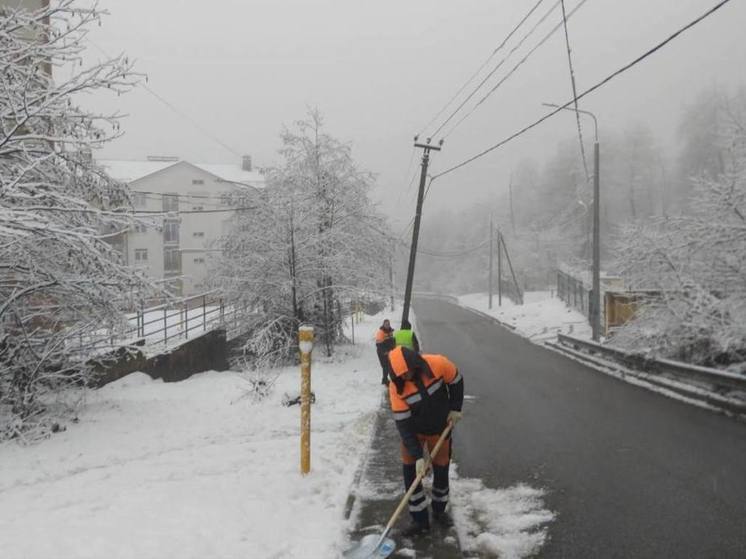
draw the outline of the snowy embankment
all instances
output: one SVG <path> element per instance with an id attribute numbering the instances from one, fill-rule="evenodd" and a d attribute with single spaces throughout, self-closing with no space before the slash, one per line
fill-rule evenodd
<path id="1" fill-rule="evenodd" d="M 487 293 L 479 293 L 459 296 L 458 301 L 461 306 L 473 309 L 493 317 L 505 324 L 514 328 L 517 333 L 536 342 L 555 339 L 558 333 L 568 334 L 577 337 L 591 339 L 591 330 L 588 320 L 582 313 L 568 307 L 559 298 L 555 297 L 549 291 L 525 292 L 523 305 L 517 305 L 507 298 L 503 297 L 502 306 L 498 306 L 497 296 L 493 294 L 493 309 L 489 309 Z"/>
<path id="2" fill-rule="evenodd" d="M 178 383 L 164 384 L 138 372 L 90 393 L 78 423 L 38 445 L 25 447 L 10 442 L 0 446 L 0 545 L 3 558 L 160 558 L 335 557 L 344 545 L 344 506 L 361 455 L 366 447 L 381 398 L 380 370 L 372 340 L 379 319 L 370 317 L 355 328 L 358 345 L 341 347 L 333 359 L 321 358 L 321 347 L 314 355 L 312 386 L 317 401 L 312 407 L 312 472 L 304 477 L 299 474 L 299 406 L 282 406 L 284 394 L 298 395 L 300 380 L 298 367 L 279 370 L 271 393 L 259 402 L 251 395 L 249 377 L 235 372 L 207 372 Z"/>

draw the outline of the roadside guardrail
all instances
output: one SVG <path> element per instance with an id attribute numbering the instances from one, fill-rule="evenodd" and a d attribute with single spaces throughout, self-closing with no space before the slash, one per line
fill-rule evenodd
<path id="1" fill-rule="evenodd" d="M 636 375 L 646 381 L 690 398 L 701 400 L 714 407 L 738 414 L 746 414 L 746 376 L 717 369 L 699 366 L 662 358 L 655 358 L 563 334 L 558 334 L 557 343 L 546 343 L 551 347 L 594 365 L 605 366 L 620 365 L 626 368 L 628 372 Z"/>

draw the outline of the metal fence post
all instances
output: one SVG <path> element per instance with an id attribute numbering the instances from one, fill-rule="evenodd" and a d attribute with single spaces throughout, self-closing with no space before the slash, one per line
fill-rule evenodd
<path id="1" fill-rule="evenodd" d="M 164 343 L 167 343 L 168 338 L 167 333 L 167 309 L 164 305 L 163 313 L 164 333 Z"/>
<path id="2" fill-rule="evenodd" d="M 202 299 L 203 321 L 203 331 L 206 331 L 207 324 L 206 323 L 206 295 L 203 295 Z"/>

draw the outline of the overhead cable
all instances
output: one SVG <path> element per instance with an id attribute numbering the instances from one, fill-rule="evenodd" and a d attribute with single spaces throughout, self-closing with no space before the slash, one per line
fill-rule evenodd
<path id="1" fill-rule="evenodd" d="M 564 0 L 561 0 L 563 22 L 569 70 L 571 81 L 573 100 L 574 98 L 574 108 L 576 119 L 579 142 L 580 151 L 587 182 L 590 182 L 590 178 L 583 139 L 580 115 L 578 108 L 576 82 L 572 58 L 571 49 L 567 24 L 567 17 Z"/>
<path id="2" fill-rule="evenodd" d="M 433 179 L 441 177 L 469 164 L 506 144 L 524 134 L 568 107 L 598 89 L 644 60 L 690 29 L 698 24 L 732 0 L 721 0 L 720 2 L 692 21 L 679 29 L 671 35 L 635 59 L 609 75 L 574 98 L 502 140 L 471 157 L 457 164 L 434 176 Z"/>
<path id="3" fill-rule="evenodd" d="M 466 88 L 479 74 L 510 39 L 545 0 L 539 0 L 519 22 L 496 49 L 487 58 L 482 64 L 461 87 L 426 125 L 418 135 L 419 136 L 423 135 L 428 128 L 433 124 L 458 97 Z M 482 81 L 445 121 L 431 136 L 435 136 L 464 105 L 468 101 L 472 98 L 477 91 L 495 72 L 497 68 L 495 68 Z"/>
<path id="4" fill-rule="evenodd" d="M 421 253 L 430 256 L 435 257 L 450 258 L 462 256 L 472 253 L 482 248 L 491 241 L 488 239 L 473 247 L 459 251 L 442 252 L 425 250 L 426 249 L 418 249 L 417 253 Z"/>
<path id="5" fill-rule="evenodd" d="M 462 123 L 469 117 L 517 71 L 538 49 L 542 46 L 562 27 L 563 23 L 561 21 L 551 29 L 521 60 L 495 85 L 472 107 L 470 111 L 464 114 L 456 123 L 444 136 L 445 139 L 452 134 L 458 127 Z M 571 12 L 567 15 L 567 19 L 573 16 L 588 0 L 581 0 Z M 558 1 L 556 5 L 552 7 L 552 10 L 561 3 Z"/>
<path id="6" fill-rule="evenodd" d="M 186 120 L 207 137 L 234 155 L 241 157 L 243 155 L 232 148 L 214 135 L 197 121 L 176 107 L 163 97 L 156 92 L 146 83 L 139 84 L 147 91 L 176 114 Z M 109 54 L 103 48 L 86 36 L 85 39 L 95 48 L 101 53 L 108 58 L 114 58 Z"/>

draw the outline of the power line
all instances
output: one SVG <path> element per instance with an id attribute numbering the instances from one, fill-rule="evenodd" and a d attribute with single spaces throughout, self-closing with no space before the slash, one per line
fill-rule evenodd
<path id="1" fill-rule="evenodd" d="M 145 83 L 142 83 L 142 87 L 176 114 L 180 116 L 189 122 L 207 137 L 237 157 L 242 157 L 242 154 L 232 148 L 215 136 L 208 130 L 191 117 L 173 105 L 167 100 L 153 90 Z"/>
<path id="2" fill-rule="evenodd" d="M 577 93 L 575 75 L 573 65 L 567 22 L 567 18 L 564 0 L 561 0 L 562 11 L 564 31 L 567 51 L 569 70 L 571 81 L 578 135 L 579 139 L 579 143 L 582 160 L 586 178 L 586 181 L 590 182 L 590 177 L 588 169 L 582 132 L 582 128 L 580 118 L 580 113 L 578 112 Z"/>
<path id="3" fill-rule="evenodd" d="M 157 192 L 153 191 L 137 190 L 130 190 L 131 193 L 134 193 L 147 195 L 160 197 L 165 196 L 177 196 L 180 198 L 209 199 L 210 200 L 224 200 L 225 198 L 221 196 L 217 195 L 184 194 L 168 193 Z"/>
<path id="4" fill-rule="evenodd" d="M 401 201 L 404 194 L 409 192 L 415 179 L 417 172 L 416 174 L 416 170 L 412 175 L 408 183 L 407 187 L 399 190 L 399 194 L 397 198 L 397 206 L 401 205 Z M 416 149 L 413 145 L 410 157 L 405 176 L 409 176 L 412 166 Z"/>
<path id="5" fill-rule="evenodd" d="M 233 149 L 218 138 L 191 117 L 176 107 L 156 92 L 146 83 L 139 84 L 147 91 L 176 114 L 186 120 L 190 123 L 207 137 L 237 157 L 242 157 L 242 154 Z M 86 36 L 85 39 L 95 48 L 107 58 L 114 58 L 109 54 L 103 48 Z"/>
<path id="6" fill-rule="evenodd" d="M 496 49 L 492 53 L 488 58 L 438 113 L 425 127 L 426 130 L 443 112 L 464 90 L 467 86 L 484 68 L 495 55 L 508 41 L 543 2 L 545 0 L 539 0 L 513 29 Z M 435 137 L 445 126 L 464 106 L 502 65 L 510 56 L 522 43 L 525 38 L 507 54 L 508 55 L 490 71 L 476 87 L 446 119 L 435 131 L 431 136 Z M 540 20 L 539 25 L 557 5 L 555 4 L 545 16 Z M 531 33 L 538 25 L 537 25 L 528 33 Z"/>
<path id="7" fill-rule="evenodd" d="M 515 66 L 485 95 L 472 108 L 468 113 L 464 114 L 448 132 L 444 136 L 445 139 L 449 136 L 469 117 L 517 71 L 522 65 L 562 27 L 562 21 L 547 33 Z M 581 0 L 566 18 L 568 19 L 574 15 L 588 0 Z M 543 22 L 560 3 L 559 0 L 539 23 Z M 538 25 L 531 31 L 531 34 Z"/>
<path id="8" fill-rule="evenodd" d="M 605 85 L 618 76 L 636 65 L 662 48 L 682 34 L 714 13 L 731 0 L 723 0 L 694 20 L 679 29 L 667 38 L 650 49 L 629 63 L 623 66 L 573 99 L 509 136 L 479 153 L 457 164 L 434 176 L 433 180 L 443 176 L 471 163 L 506 144 L 529 131 L 571 105 L 577 100 L 581 99 Z"/>
<path id="9" fill-rule="evenodd" d="M 418 249 L 418 253 L 421 253 L 430 256 L 435 257 L 450 258 L 462 256 L 472 253 L 482 248 L 491 241 L 488 239 L 471 248 L 460 251 L 446 252 L 430 251 L 423 249 Z"/>
<path id="10" fill-rule="evenodd" d="M 162 215 L 166 217 L 170 215 L 189 214 L 226 213 L 224 212 L 243 211 L 253 210 L 258 209 L 255 207 L 237 207 L 233 208 L 192 210 L 183 210 L 170 212 L 166 212 L 158 210 L 139 210 L 123 212 L 115 212 L 124 215 Z"/>

